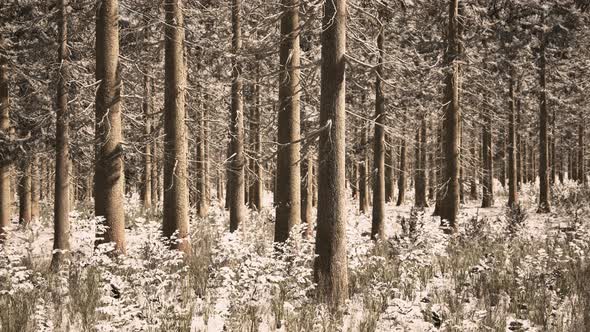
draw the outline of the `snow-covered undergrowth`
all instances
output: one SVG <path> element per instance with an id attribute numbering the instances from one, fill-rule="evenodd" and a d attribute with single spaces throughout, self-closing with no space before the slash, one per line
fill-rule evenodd
<path id="1" fill-rule="evenodd" d="M 113 256 L 108 246 L 93 250 L 96 221 L 89 206 L 81 206 L 71 215 L 72 231 L 71 261 L 68 267 L 56 274 L 49 272 L 52 232 L 50 213 L 27 229 L 14 229 L 8 242 L 0 250 L 0 331 L 373 331 L 543 331 L 587 331 L 590 327 L 590 271 L 587 258 L 590 252 L 589 192 L 573 183 L 553 186 L 553 214 L 539 215 L 535 213 L 534 185 L 523 185 L 520 209 L 506 210 L 504 190 L 497 190 L 496 208 L 478 209 L 478 202 L 467 202 L 462 209 L 458 234 L 452 236 L 442 233 L 439 219 L 431 217 L 432 207 L 422 211 L 410 209 L 410 203 L 401 207 L 387 206 L 387 240 L 374 243 L 369 239 L 371 221 L 369 215 L 358 215 L 356 202 L 348 206 L 348 237 L 350 300 L 346 308 L 335 313 L 316 301 L 313 280 L 314 242 L 298 235 L 285 245 L 276 249 L 272 242 L 274 212 L 270 208 L 251 213 L 239 232 L 229 234 L 227 212 L 214 204 L 207 219 L 191 218 L 192 255 L 188 259 L 168 249 L 160 236 L 160 211 L 142 211 L 136 195 L 127 201 L 127 256 Z"/>

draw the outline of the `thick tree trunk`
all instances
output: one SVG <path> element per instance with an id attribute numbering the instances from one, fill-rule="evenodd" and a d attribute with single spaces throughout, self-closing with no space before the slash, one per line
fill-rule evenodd
<path id="1" fill-rule="evenodd" d="M 6 239 L 8 228 L 11 223 L 11 208 L 12 204 L 11 187 L 11 179 L 10 175 L 11 171 L 11 167 L 10 162 L 6 160 L 2 160 L 0 163 L 0 244 Z M 8 66 L 7 59 L 0 54 L 0 132 L 4 135 L 8 136 L 10 132 L 9 101 L 8 78 Z M 2 36 L 0 34 L 0 49 L 5 50 L 5 44 Z"/>
<path id="2" fill-rule="evenodd" d="M 322 26 L 322 46 L 320 116 L 320 126 L 327 128 L 320 133 L 319 144 L 319 152 L 318 209 L 316 243 L 315 251 L 317 256 L 314 263 L 314 275 L 319 296 L 332 307 L 342 306 L 348 298 L 348 272 L 346 234 L 345 163 L 345 116 L 345 52 L 346 30 L 346 0 L 324 1 L 324 10 Z"/>
<path id="3" fill-rule="evenodd" d="M 547 213 L 551 210 L 550 205 L 548 173 L 548 147 L 547 136 L 548 114 L 547 107 L 546 84 L 546 60 L 545 56 L 546 38 L 543 33 L 542 38 L 539 63 L 540 83 L 541 87 L 540 96 L 539 131 L 539 151 L 540 155 L 538 168 L 540 181 L 539 190 L 539 207 L 537 211 L 539 213 Z"/>
<path id="4" fill-rule="evenodd" d="M 185 123 L 185 99 L 186 77 L 184 55 L 184 24 L 183 5 L 181 0 L 166 0 L 165 5 L 165 68 L 164 135 L 164 185 L 163 236 L 170 239 L 174 238 L 179 239 L 170 246 L 190 255 L 189 222 L 189 203 L 187 179 L 187 141 Z"/>
<path id="5" fill-rule="evenodd" d="M 450 0 L 449 7 L 448 44 L 445 62 L 449 66 L 446 79 L 445 102 L 443 121 L 444 134 L 443 137 L 443 180 L 442 199 L 440 207 L 440 214 L 441 220 L 447 221 L 452 232 L 456 231 L 456 219 L 459 209 L 459 201 L 460 197 L 459 186 L 459 159 L 460 155 L 459 142 L 459 133 L 461 118 L 461 111 L 459 103 L 460 66 L 458 58 L 461 56 L 462 50 L 460 43 L 462 29 L 459 17 L 459 0 Z"/>
<path id="6" fill-rule="evenodd" d="M 384 126 L 386 122 L 385 103 L 381 82 L 384 73 L 383 68 L 384 42 L 383 27 L 381 27 L 377 40 L 377 47 L 379 51 L 379 56 L 377 61 L 375 89 L 376 96 L 375 107 L 375 118 L 373 158 L 373 202 L 372 219 L 371 238 L 374 239 L 380 238 L 385 240 L 385 228 L 384 224 L 385 214 L 385 130 Z"/>
<path id="7" fill-rule="evenodd" d="M 483 136 L 482 146 L 483 164 L 482 175 L 483 173 L 482 194 L 482 208 L 488 208 L 494 206 L 494 191 L 493 180 L 494 176 L 493 157 L 492 124 L 491 113 L 486 113 L 484 116 Z"/>
<path id="8" fill-rule="evenodd" d="M 229 161 L 228 184 L 227 193 L 229 197 L 228 203 L 230 212 L 230 232 L 236 231 L 245 218 L 244 195 L 244 167 L 245 163 L 244 150 L 243 95 L 242 90 L 243 90 L 242 67 L 241 60 L 235 57 L 240 56 L 242 46 L 241 27 L 241 4 L 242 0 L 232 0 L 232 51 L 234 55 L 232 66 L 232 80 L 230 118 L 230 145 L 231 157 Z"/>
<path id="9" fill-rule="evenodd" d="M 52 270 L 58 270 L 67 256 L 70 248 L 70 223 L 69 219 L 70 205 L 69 189 L 70 185 L 70 175 L 68 171 L 68 165 L 70 161 L 69 150 L 69 123 L 68 100 L 68 91 L 67 86 L 69 54 L 67 43 L 68 34 L 67 29 L 67 0 L 60 0 L 59 7 L 59 62 L 61 63 L 58 82 L 57 101 L 56 134 L 56 160 L 55 158 L 56 171 L 54 189 L 54 230 L 53 253 L 51 264 Z"/>
<path id="10" fill-rule="evenodd" d="M 119 29 L 118 0 L 103 0 L 99 6 L 96 19 L 96 80 L 99 84 L 96 96 L 96 121 L 95 125 L 96 147 L 95 178 L 95 216 L 104 218 L 102 223 L 106 228 L 103 235 L 101 227 L 97 236 L 96 244 L 115 242 L 115 251 L 125 253 L 125 247 L 124 190 L 124 170 L 121 117 L 121 83 L 119 63 Z"/>
<path id="11" fill-rule="evenodd" d="M 507 143 L 508 161 L 508 207 L 516 207 L 519 203 L 517 177 L 516 143 L 517 145 L 516 136 L 516 123 L 515 119 L 516 115 L 516 105 L 514 68 L 511 73 L 509 84 L 510 104 L 509 115 L 508 144 Z"/>
<path id="12" fill-rule="evenodd" d="M 400 164 L 398 182 L 398 196 L 396 206 L 400 206 L 404 203 L 405 199 L 405 189 L 407 185 L 407 179 L 406 175 L 407 171 L 407 161 L 406 163 L 407 155 L 407 142 L 405 138 L 404 138 L 401 145 L 400 150 Z"/>
<path id="13" fill-rule="evenodd" d="M 18 194 L 19 198 L 19 223 L 25 227 L 29 225 L 31 221 L 31 164 L 30 160 L 24 160 L 22 170 L 22 175 L 19 182 Z"/>
<path id="14" fill-rule="evenodd" d="M 280 63 L 279 86 L 278 139 L 279 144 L 277 158 L 277 189 L 275 235 L 273 239 L 277 242 L 285 242 L 289 237 L 292 228 L 301 223 L 301 179 L 299 162 L 300 158 L 300 143 L 290 143 L 300 140 L 300 56 L 299 35 L 300 31 L 299 22 L 299 0 L 282 0 L 283 13 L 281 19 Z"/>

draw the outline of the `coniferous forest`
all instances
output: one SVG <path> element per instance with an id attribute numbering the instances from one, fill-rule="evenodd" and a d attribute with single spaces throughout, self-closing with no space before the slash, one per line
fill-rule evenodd
<path id="1" fill-rule="evenodd" d="M 0 0 L 0 332 L 57 331 L 319 331 L 590 331 L 590 171 L 588 146 L 590 115 L 590 0 Z"/>

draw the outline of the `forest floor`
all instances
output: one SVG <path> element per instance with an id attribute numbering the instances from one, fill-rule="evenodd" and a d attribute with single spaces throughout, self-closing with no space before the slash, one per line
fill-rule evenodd
<path id="1" fill-rule="evenodd" d="M 332 313 L 315 300 L 312 268 L 314 243 L 296 236 L 278 255 L 272 244 L 274 211 L 270 207 L 251 214 L 238 233 L 228 233 L 228 213 L 214 203 L 207 219 L 191 221 L 192 255 L 187 264 L 179 254 L 168 250 L 159 235 L 161 211 L 143 211 L 135 195 L 126 203 L 127 255 L 120 257 L 109 255 L 112 248 L 105 246 L 93 251 L 96 221 L 89 206 L 80 205 L 72 215 L 72 257 L 70 266 L 57 274 L 49 273 L 52 233 L 50 213 L 29 228 L 12 230 L 10 241 L 0 251 L 0 331 L 333 331 L 590 331 L 590 270 L 587 257 L 590 253 L 590 194 L 586 189 L 568 182 L 553 187 L 553 213 L 536 214 L 535 186 L 525 184 L 521 191 L 521 209 L 508 210 L 504 189 L 497 190 L 495 208 L 479 209 L 479 201 L 468 201 L 462 206 L 458 233 L 452 236 L 443 233 L 438 218 L 431 217 L 432 207 L 422 211 L 412 209 L 413 194 L 409 191 L 405 206 L 387 205 L 387 240 L 376 243 L 369 240 L 370 214 L 359 214 L 357 204 L 350 198 L 348 209 L 348 243 L 350 302 L 341 312 Z"/>

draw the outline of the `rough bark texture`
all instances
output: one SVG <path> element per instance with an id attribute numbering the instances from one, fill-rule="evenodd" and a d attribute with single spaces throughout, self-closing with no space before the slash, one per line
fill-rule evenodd
<path id="1" fill-rule="evenodd" d="M 242 92 L 243 88 L 242 67 L 241 60 L 235 58 L 240 55 L 242 46 L 241 29 L 241 0 L 233 0 L 231 9 L 232 13 L 232 49 L 234 56 L 232 66 L 232 81 L 231 96 L 230 119 L 230 159 L 228 165 L 228 187 L 226 191 L 229 196 L 228 203 L 230 214 L 230 231 L 232 232 L 238 229 L 245 218 L 244 198 L 244 144 L 243 103 Z"/>
<path id="2" fill-rule="evenodd" d="M 345 164 L 345 56 L 346 24 L 346 0 L 324 1 L 324 10 L 322 36 L 321 88 L 320 109 L 320 126 L 328 126 L 320 133 L 319 144 L 318 214 L 315 251 L 317 255 L 314 262 L 314 275 L 317 286 L 319 297 L 333 307 L 343 306 L 348 297 L 348 273 L 346 237 Z"/>
<path id="3" fill-rule="evenodd" d="M 292 228 L 301 222 L 300 164 L 300 143 L 290 143 L 300 140 L 300 56 L 299 35 L 300 31 L 299 24 L 299 0 L 282 0 L 282 5 L 280 55 L 279 94 L 278 127 L 278 136 L 277 173 L 276 218 L 274 240 L 281 243 L 288 239 Z"/>
<path id="4" fill-rule="evenodd" d="M 58 82 L 57 101 L 56 134 L 56 162 L 54 192 L 54 228 L 53 255 L 51 263 L 51 267 L 55 270 L 59 269 L 67 255 L 70 248 L 70 224 L 69 220 L 70 204 L 69 190 L 70 182 L 70 175 L 68 171 L 68 166 L 70 158 L 69 153 L 69 122 L 67 82 L 68 76 L 68 67 L 69 55 L 67 45 L 68 36 L 67 27 L 67 0 L 60 0 L 59 7 L 59 62 L 61 62 Z"/>
<path id="5" fill-rule="evenodd" d="M 539 186 L 539 207 L 537 211 L 540 213 L 547 213 L 551 211 L 549 194 L 548 153 L 547 131 L 548 123 L 547 98 L 546 93 L 546 60 L 545 56 L 546 38 L 543 34 L 542 38 L 539 62 L 540 83 L 541 87 L 539 104 L 540 102 L 539 123 L 539 152 L 540 154 L 538 172 L 540 181 Z"/>
<path id="6" fill-rule="evenodd" d="M 166 23 L 165 30 L 165 90 L 164 113 L 164 182 L 163 235 L 170 239 L 174 234 L 178 241 L 173 242 L 172 247 L 180 250 L 186 254 L 190 254 L 189 229 L 189 202 L 187 180 L 187 141 L 185 123 L 185 100 L 186 74 L 184 66 L 184 21 L 182 0 L 166 0 L 164 9 L 166 13 L 165 19 Z"/>
<path id="7" fill-rule="evenodd" d="M 507 141 L 508 167 L 507 176 L 508 174 L 508 206 L 513 207 L 519 204 L 518 193 L 517 175 L 516 144 L 517 144 L 516 137 L 516 104 L 514 71 L 512 74 L 509 83 L 509 101 L 510 105 L 509 112 L 509 124 Z"/>
<path id="8" fill-rule="evenodd" d="M 96 81 L 100 82 L 96 96 L 96 121 L 95 125 L 96 147 L 95 178 L 95 216 L 104 218 L 103 225 L 107 227 L 103 234 L 98 234 L 96 244 L 114 242 L 116 251 L 125 253 L 124 188 L 124 172 L 121 117 L 121 84 L 119 62 L 118 0 L 103 0 L 99 5 L 96 20 Z"/>
<path id="9" fill-rule="evenodd" d="M 6 237 L 7 229 L 10 225 L 12 198 L 11 194 L 10 163 L 3 159 L 0 163 L 0 244 Z M 8 66 L 7 59 L 0 55 L 0 131 L 4 135 L 9 135 L 10 129 L 9 106 L 8 73 Z M 0 36 L 0 48 L 4 49 L 4 41 L 2 36 Z"/>
<path id="10" fill-rule="evenodd" d="M 398 194 L 396 206 L 400 206 L 404 203 L 405 197 L 405 190 L 407 183 L 407 178 L 406 174 L 407 170 L 407 161 L 406 163 L 407 155 L 407 142 L 404 137 L 400 148 L 399 175 L 397 185 L 398 183 Z"/>
<path id="11" fill-rule="evenodd" d="M 379 51 L 378 62 L 376 69 L 375 91 L 376 95 L 375 108 L 375 118 L 373 158 L 373 201 L 371 239 L 385 238 L 385 229 L 384 225 L 385 213 L 385 133 L 384 126 L 386 122 L 385 103 L 383 93 L 381 80 L 383 76 L 383 68 L 384 42 L 383 27 L 381 27 L 377 40 L 377 47 Z"/>
<path id="12" fill-rule="evenodd" d="M 484 116 L 484 121 L 482 137 L 483 172 L 482 174 L 483 178 L 482 189 L 482 208 L 488 208 L 494 206 L 494 186 L 493 181 L 494 177 L 493 154 L 492 129 L 492 114 L 486 112 Z"/>
<path id="13" fill-rule="evenodd" d="M 459 0 L 451 0 L 449 4 L 448 44 L 445 56 L 445 61 L 448 66 L 447 71 L 446 84 L 444 102 L 443 128 L 444 132 L 443 137 L 443 176 L 442 181 L 443 185 L 442 194 L 442 198 L 440 206 L 440 214 L 441 220 L 446 220 L 449 224 L 450 229 L 454 232 L 456 229 L 456 219 L 459 209 L 460 190 L 459 185 L 459 157 L 460 153 L 459 144 L 459 138 L 461 115 L 461 111 L 459 103 L 460 65 L 458 59 L 461 55 L 460 34 L 461 36 L 461 25 L 459 22 Z"/>

